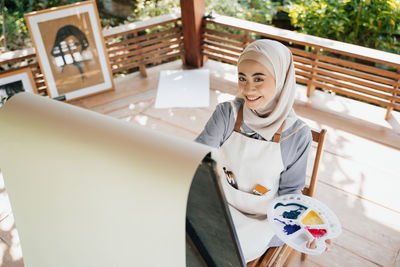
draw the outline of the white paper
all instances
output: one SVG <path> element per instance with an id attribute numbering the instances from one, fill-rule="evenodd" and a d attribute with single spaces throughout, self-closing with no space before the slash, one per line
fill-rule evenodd
<path id="1" fill-rule="evenodd" d="M 185 222 L 187 198 L 191 182 L 198 165 L 210 149 L 194 142 L 161 133 L 54 100 L 27 93 L 20 93 L 11 98 L 0 111 L 0 164 L 20 239 L 25 266 L 34 267 L 54 267 L 167 266 L 185 267 Z"/>
<path id="2" fill-rule="evenodd" d="M 160 72 L 160 76 L 155 104 L 155 108 L 191 107 L 208 107 L 209 105 L 210 84 L 209 77 L 209 69 L 201 69 L 199 70 L 165 70 Z"/>

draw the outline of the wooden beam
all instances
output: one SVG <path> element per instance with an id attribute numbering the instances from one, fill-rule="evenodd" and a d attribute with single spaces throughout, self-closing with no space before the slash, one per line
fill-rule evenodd
<path id="1" fill-rule="evenodd" d="M 183 32 L 184 39 L 185 61 L 186 64 L 197 68 L 202 67 L 204 63 L 203 57 L 201 49 L 202 43 L 202 35 L 203 17 L 205 13 L 205 5 L 204 0 L 180 0 L 181 10 L 181 16 Z"/>

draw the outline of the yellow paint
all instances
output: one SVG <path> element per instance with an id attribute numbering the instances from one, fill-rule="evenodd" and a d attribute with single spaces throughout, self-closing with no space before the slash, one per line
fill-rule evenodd
<path id="1" fill-rule="evenodd" d="M 315 211 L 311 210 L 302 220 L 301 222 L 305 225 L 317 225 L 324 224 L 324 222 L 318 215 Z"/>

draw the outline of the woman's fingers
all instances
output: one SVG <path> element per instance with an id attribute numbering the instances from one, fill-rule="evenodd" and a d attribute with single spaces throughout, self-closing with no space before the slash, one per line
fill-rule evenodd
<path id="1" fill-rule="evenodd" d="M 326 239 L 325 242 L 327 246 L 326 247 L 325 251 L 328 251 L 329 250 L 329 246 L 333 243 L 332 242 L 330 239 Z"/>
<path id="2" fill-rule="evenodd" d="M 310 245 L 311 249 L 315 249 L 316 247 L 316 239 L 314 239 L 311 243 Z"/>
<path id="3" fill-rule="evenodd" d="M 317 247 L 316 244 L 316 239 L 312 239 L 314 240 L 308 240 L 306 244 L 306 247 L 310 249 L 315 249 Z M 325 242 L 327 246 L 326 247 L 325 251 L 326 251 L 330 248 L 329 247 L 332 243 L 331 239 L 326 239 Z"/>
<path id="4" fill-rule="evenodd" d="M 306 247 L 311 249 L 315 249 L 316 247 L 316 239 L 312 240 L 313 241 L 309 240 L 308 240 L 306 244 Z"/>

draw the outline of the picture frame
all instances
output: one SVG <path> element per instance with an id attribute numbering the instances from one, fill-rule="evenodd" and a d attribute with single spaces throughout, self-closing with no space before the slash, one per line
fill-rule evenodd
<path id="1" fill-rule="evenodd" d="M 2 107 L 9 98 L 18 93 L 24 91 L 32 93 L 38 93 L 31 70 L 29 67 L 2 73 L 0 75 L 0 107 Z"/>
<path id="2" fill-rule="evenodd" d="M 114 89 L 114 82 L 100 23 L 96 2 L 92 0 L 25 14 L 25 18 L 36 53 L 40 68 L 43 73 L 48 95 L 52 98 L 70 100 L 79 98 Z"/>

